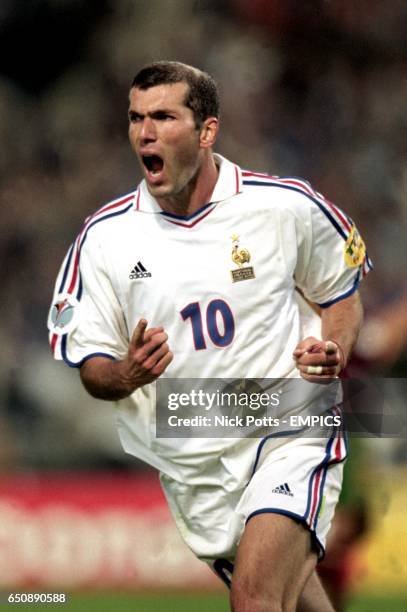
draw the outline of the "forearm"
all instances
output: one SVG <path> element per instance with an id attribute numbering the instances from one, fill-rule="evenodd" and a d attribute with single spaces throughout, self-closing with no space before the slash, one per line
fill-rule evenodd
<path id="1" fill-rule="evenodd" d="M 357 291 L 349 297 L 336 303 L 329 307 L 321 310 L 322 326 L 322 340 L 332 340 L 338 343 L 344 354 L 345 364 L 349 359 L 353 348 L 356 342 L 363 320 L 363 309 L 359 293 Z"/>
<path id="2" fill-rule="evenodd" d="M 114 401 L 122 399 L 129 396 L 136 388 L 132 382 L 126 375 L 126 370 L 124 366 L 124 361 L 118 360 L 114 360 L 102 357 L 94 357 L 84 362 L 80 370 L 80 374 L 82 383 L 90 395 L 98 399 Z"/>
<path id="3" fill-rule="evenodd" d="M 161 376 L 173 359 L 173 355 L 166 342 L 168 338 L 162 327 L 152 327 L 147 330 L 147 322 L 144 318 L 138 322 L 129 344 L 128 352 L 124 360 L 113 360 L 103 357 L 93 357 L 84 362 L 80 370 L 81 380 L 88 393 L 94 397 L 100 399 L 116 401 L 127 397 L 140 387 L 153 381 Z"/>

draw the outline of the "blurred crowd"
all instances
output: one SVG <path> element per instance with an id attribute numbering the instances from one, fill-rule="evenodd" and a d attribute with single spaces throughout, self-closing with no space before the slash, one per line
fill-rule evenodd
<path id="1" fill-rule="evenodd" d="M 362 230 L 376 268 L 363 289 L 367 322 L 358 351 L 361 361 L 371 374 L 406 376 L 407 306 L 406 259 L 407 195 L 406 142 L 407 56 L 406 52 L 407 6 L 403 0 L 381 1 L 322 0 L 310 3 L 272 0 L 104 0 L 84 3 L 77 0 L 33 0 L 29 3 L 3 0 L 0 11 L 0 133 L 0 245 L 2 298 L 0 308 L 0 469 L 123 467 L 130 465 L 117 443 L 112 406 L 90 400 L 79 386 L 77 372 L 52 361 L 47 344 L 46 319 L 55 278 L 62 258 L 86 216 L 106 202 L 132 190 L 141 178 L 127 142 L 127 93 L 134 74 L 145 63 L 160 59 L 173 59 L 196 65 L 214 75 L 220 86 L 222 109 L 222 130 L 217 150 L 243 167 L 279 175 L 302 176 L 349 213 Z"/>

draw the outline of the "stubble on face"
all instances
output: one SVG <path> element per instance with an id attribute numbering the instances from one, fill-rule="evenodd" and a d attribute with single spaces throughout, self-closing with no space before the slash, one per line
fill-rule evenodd
<path id="1" fill-rule="evenodd" d="M 184 207 L 195 187 L 201 163 L 202 153 L 199 142 L 199 134 L 192 111 L 184 104 L 188 86 L 184 82 L 175 84 L 161 85 L 144 90 L 133 88 L 130 93 L 130 104 L 129 115 L 130 121 L 129 134 L 131 143 L 139 161 L 150 193 L 164 208 L 168 202 L 171 206 Z"/>

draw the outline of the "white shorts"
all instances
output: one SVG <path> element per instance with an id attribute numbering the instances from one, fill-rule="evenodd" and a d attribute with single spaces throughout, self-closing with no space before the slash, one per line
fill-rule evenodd
<path id="1" fill-rule="evenodd" d="M 340 429 L 336 429 L 329 438 L 309 438 L 305 437 L 277 438 L 270 436 L 261 440 L 253 440 L 253 460 L 244 486 L 234 489 L 230 474 L 225 472 L 219 479 L 219 485 L 210 484 L 193 486 L 182 484 L 162 475 L 161 481 L 171 510 L 181 534 L 190 548 L 200 559 L 209 563 L 226 582 L 246 523 L 254 516 L 261 513 L 276 513 L 285 515 L 302 524 L 310 531 L 313 545 L 321 560 L 324 555 L 325 543 L 341 488 L 344 462 L 347 454 L 346 442 Z M 226 568 L 226 576 L 220 570 Z"/>

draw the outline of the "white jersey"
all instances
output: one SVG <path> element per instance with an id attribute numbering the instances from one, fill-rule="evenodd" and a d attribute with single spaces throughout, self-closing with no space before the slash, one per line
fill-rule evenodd
<path id="1" fill-rule="evenodd" d="M 370 266 L 363 243 L 352 221 L 301 179 L 285 179 L 247 172 L 216 154 L 219 176 L 211 201 L 189 217 L 182 217 L 162 211 L 142 180 L 136 191 L 103 207 L 87 219 L 81 232 L 69 251 L 59 273 L 49 319 L 50 341 L 55 358 L 77 367 L 92 356 L 101 355 L 114 359 L 124 358 L 134 329 L 140 318 L 146 318 L 150 326 L 164 326 L 174 358 L 163 376 L 173 378 L 289 378 L 299 376 L 292 355 L 298 341 L 309 335 L 320 335 L 320 319 L 310 311 L 303 315 L 296 287 L 311 301 L 324 308 L 352 294 Z M 118 429 L 125 450 L 143 459 L 176 480 L 200 479 L 202 475 L 196 459 L 203 456 L 216 459 L 227 451 L 234 455 L 250 453 L 255 440 L 158 440 L 155 435 L 155 387 L 153 383 L 139 389 L 130 397 L 118 403 Z M 310 385 L 308 401 L 329 393 L 323 385 Z"/>

